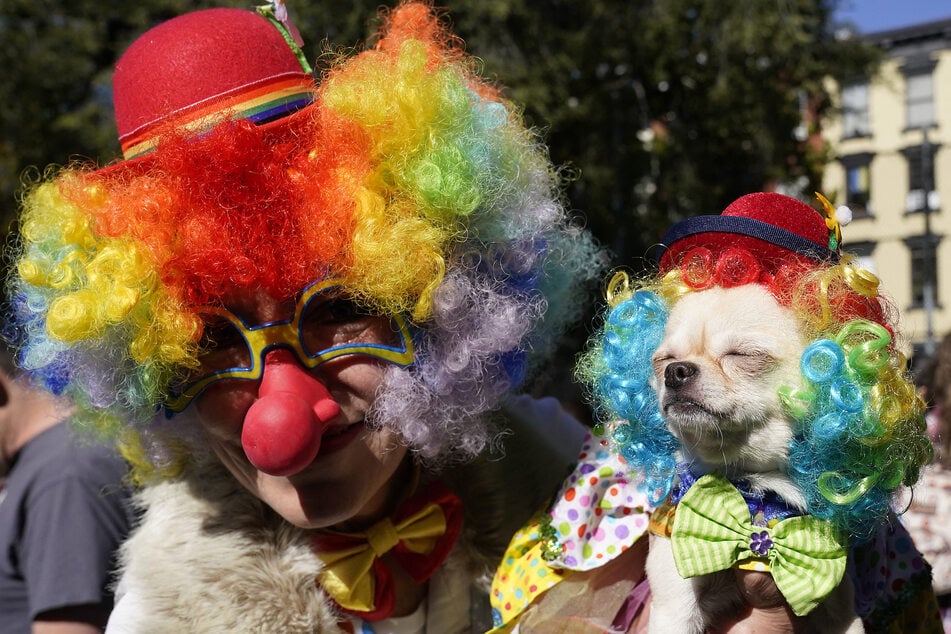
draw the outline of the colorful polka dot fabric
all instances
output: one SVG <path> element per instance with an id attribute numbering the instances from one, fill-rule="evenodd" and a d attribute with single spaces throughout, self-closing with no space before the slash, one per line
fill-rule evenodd
<path id="1" fill-rule="evenodd" d="M 651 507 L 645 494 L 638 490 L 639 481 L 628 475 L 629 468 L 620 456 L 610 450 L 607 440 L 600 434 L 592 432 L 585 437 L 575 470 L 565 481 L 549 513 L 539 514 L 513 538 L 493 581 L 490 599 L 493 608 L 494 634 L 511 631 L 518 619 L 534 600 L 559 582 L 572 571 L 584 571 L 599 567 L 627 549 L 646 532 Z"/>
<path id="2" fill-rule="evenodd" d="M 855 611 L 862 617 L 868 632 L 939 633 L 943 631 L 931 582 L 931 568 L 915 545 L 907 530 L 895 517 L 879 530 L 871 542 L 851 548 L 848 572 L 855 587 Z"/>
<path id="3" fill-rule="evenodd" d="M 587 571 L 603 565 L 634 544 L 647 530 L 651 515 L 655 510 L 638 487 L 641 478 L 631 476 L 629 465 L 615 452 L 603 436 L 592 432 L 585 439 L 575 470 L 565 481 L 550 511 L 540 513 L 513 538 L 493 581 L 490 599 L 493 607 L 494 629 L 488 634 L 507 634 L 515 628 L 521 615 L 542 595 L 575 571 Z M 880 530 L 870 543 L 850 549 L 847 572 L 854 582 L 856 611 L 863 620 L 867 631 L 891 634 L 942 634 L 937 604 L 931 584 L 931 569 L 900 522 L 893 517 L 891 522 Z M 746 495 L 751 517 L 758 525 L 769 526 L 791 511 L 781 500 Z M 672 505 L 662 506 L 654 524 L 664 523 L 664 508 L 673 509 Z M 683 493 L 690 485 L 681 480 Z"/>
<path id="4" fill-rule="evenodd" d="M 589 570 L 603 565 L 631 546 L 646 531 L 652 507 L 646 496 L 638 487 L 640 480 L 629 475 L 630 468 L 620 455 L 613 451 L 603 436 L 592 433 L 585 438 L 575 471 L 566 481 L 551 511 L 551 524 L 557 544 L 556 553 L 551 561 L 553 567 L 574 570 Z"/>

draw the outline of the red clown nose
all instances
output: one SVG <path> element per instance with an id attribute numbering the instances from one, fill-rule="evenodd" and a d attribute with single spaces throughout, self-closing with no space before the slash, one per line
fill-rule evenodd
<path id="1" fill-rule="evenodd" d="M 249 461 L 262 472 L 277 476 L 290 476 L 304 469 L 314 460 L 320 449 L 321 437 L 329 422 L 340 413 L 340 408 L 323 385 L 298 363 L 290 350 L 277 349 L 267 352 L 258 399 L 246 413 L 242 434 L 242 444 Z"/>

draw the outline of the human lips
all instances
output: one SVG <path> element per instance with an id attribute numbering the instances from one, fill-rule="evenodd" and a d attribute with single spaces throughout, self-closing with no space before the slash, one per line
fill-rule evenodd
<path id="1" fill-rule="evenodd" d="M 351 424 L 343 423 L 333 424 L 326 428 L 320 439 L 319 449 L 312 462 L 299 472 L 288 477 L 291 481 L 300 482 L 306 482 L 312 479 L 315 473 L 323 470 L 319 463 L 344 450 L 366 433 L 366 426 L 363 420 Z"/>
<path id="2" fill-rule="evenodd" d="M 340 450 L 347 446 L 361 434 L 365 429 L 365 424 L 362 421 L 348 425 L 335 425 L 327 428 L 321 438 L 321 443 L 318 457 L 330 454 Z"/>

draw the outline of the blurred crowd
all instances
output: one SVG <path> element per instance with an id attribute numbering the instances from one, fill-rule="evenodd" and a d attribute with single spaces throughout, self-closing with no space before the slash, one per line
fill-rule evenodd
<path id="1" fill-rule="evenodd" d="M 927 470 L 907 500 L 908 509 L 901 517 L 914 537 L 917 545 L 933 568 L 934 589 L 938 596 L 946 632 L 951 632 L 951 410 L 948 400 L 951 395 L 951 333 L 947 333 L 941 341 L 935 353 L 917 368 L 915 379 L 920 395 L 928 405 L 926 420 L 928 432 L 935 444 L 935 461 Z"/>

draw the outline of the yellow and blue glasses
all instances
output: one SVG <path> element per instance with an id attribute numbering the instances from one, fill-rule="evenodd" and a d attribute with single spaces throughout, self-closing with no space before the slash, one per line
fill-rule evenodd
<path id="1" fill-rule="evenodd" d="M 413 364 L 414 350 L 408 325 L 402 316 L 390 317 L 386 326 L 380 326 L 381 318 L 360 312 L 353 302 L 335 292 L 341 283 L 335 279 L 315 281 L 303 290 L 297 301 L 291 318 L 250 326 L 228 309 L 212 307 L 203 312 L 209 317 L 205 337 L 209 342 L 201 358 L 205 373 L 172 393 L 165 405 L 168 415 L 181 412 L 203 391 L 213 383 L 224 380 L 259 380 L 263 375 L 265 354 L 272 349 L 281 347 L 291 349 L 305 368 L 312 369 L 345 355 L 366 355 L 404 367 Z"/>

